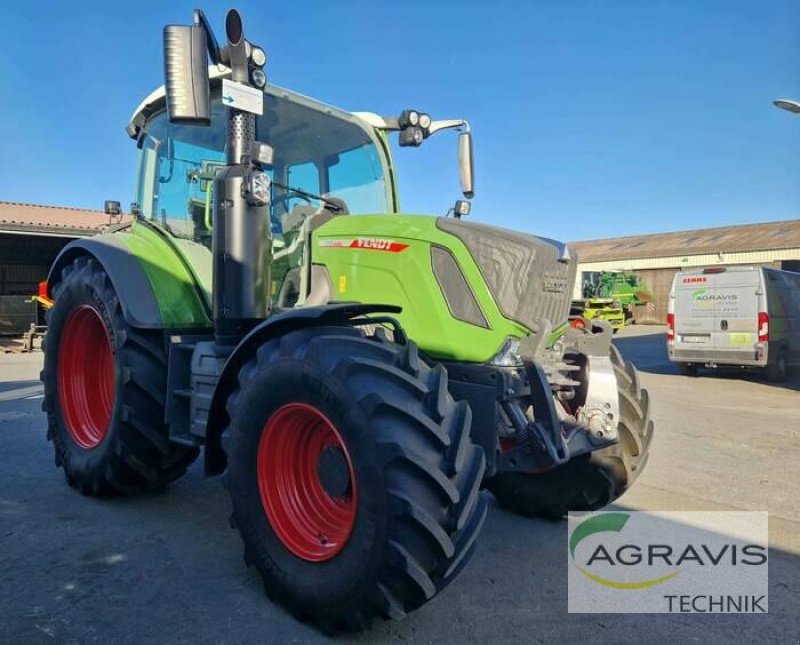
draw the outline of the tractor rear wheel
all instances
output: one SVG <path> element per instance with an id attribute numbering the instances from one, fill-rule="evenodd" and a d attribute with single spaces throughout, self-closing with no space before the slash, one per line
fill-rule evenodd
<path id="1" fill-rule="evenodd" d="M 617 444 L 575 458 L 563 465 L 541 474 L 515 473 L 500 473 L 486 482 L 502 508 L 530 517 L 537 516 L 560 519 L 570 511 L 593 511 L 610 504 L 627 491 L 645 467 L 653 434 L 653 423 L 650 419 L 649 398 L 647 390 L 640 387 L 638 373 L 632 364 L 623 360 L 616 348 L 611 345 L 611 357 L 615 371 L 619 398 L 620 416 L 618 424 L 619 440 Z"/>
<path id="2" fill-rule="evenodd" d="M 313 621 L 326 632 L 365 628 L 373 617 L 398 618 L 425 603 L 452 581 L 471 556 L 488 507 L 480 487 L 485 467 L 484 452 L 470 441 L 471 412 L 466 402 L 455 403 L 447 390 L 447 373 L 441 366 L 431 369 L 420 360 L 413 342 L 402 346 L 350 327 L 329 327 L 296 331 L 266 342 L 239 372 L 239 384 L 226 405 L 231 422 L 222 437 L 228 456 L 226 483 L 234 505 L 230 523 L 242 534 L 245 561 L 257 568 L 270 598 L 286 606 L 298 619 Z"/>
<path id="3" fill-rule="evenodd" d="M 125 321 L 113 286 L 102 266 L 91 257 L 81 256 L 63 270 L 60 281 L 52 286 L 55 304 L 48 312 L 48 332 L 44 340 L 45 358 L 41 377 L 44 384 L 43 410 L 48 414 L 48 438 L 54 445 L 56 466 L 63 467 L 68 484 L 85 494 L 105 495 L 119 493 L 134 493 L 161 486 L 180 477 L 199 454 L 197 449 L 170 443 L 164 420 L 166 389 L 166 357 L 160 333 L 132 328 Z"/>

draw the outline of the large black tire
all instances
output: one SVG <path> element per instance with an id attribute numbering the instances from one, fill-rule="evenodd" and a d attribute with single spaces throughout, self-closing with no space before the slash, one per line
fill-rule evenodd
<path id="1" fill-rule="evenodd" d="M 103 267 L 91 257 L 81 256 L 63 269 L 60 281 L 52 286 L 55 303 L 48 313 L 48 332 L 44 341 L 44 368 L 41 375 L 44 386 L 43 410 L 47 413 L 48 438 L 54 445 L 56 466 L 62 467 L 69 484 L 84 494 L 107 495 L 119 493 L 136 493 L 159 487 L 180 477 L 198 454 L 198 449 L 169 442 L 164 419 L 167 362 L 161 332 L 135 329 L 126 323 L 114 288 Z"/>
<path id="2" fill-rule="evenodd" d="M 383 334 L 368 337 L 360 330 L 343 326 L 296 331 L 265 343 L 239 373 L 239 386 L 226 405 L 231 422 L 222 437 L 229 459 L 225 479 L 234 505 L 230 523 L 241 533 L 246 564 L 256 566 L 269 597 L 287 607 L 298 619 L 311 621 L 326 632 L 364 629 L 374 617 L 399 618 L 422 605 L 451 582 L 470 558 L 488 506 L 480 488 L 485 467 L 484 452 L 470 441 L 471 410 L 465 402 L 454 403 L 447 389 L 447 372 L 440 366 L 431 369 L 420 360 L 413 342 L 403 346 L 388 342 Z M 285 517 L 279 521 L 267 513 L 269 496 L 277 507 L 280 493 L 292 494 L 301 486 L 278 488 L 278 464 L 295 463 L 288 458 L 266 466 L 278 435 L 291 446 L 307 445 L 295 438 L 301 426 L 272 425 L 277 413 L 302 407 L 330 422 L 350 469 L 337 497 L 324 493 L 353 512 L 348 535 L 335 542 L 319 531 L 319 548 L 336 547 L 312 561 L 317 544 L 306 550 L 306 542 L 289 542 Z M 318 474 L 323 456 L 307 459 Z M 281 476 L 293 478 L 293 465 Z M 293 519 L 303 514 L 290 510 Z"/>
<path id="3" fill-rule="evenodd" d="M 653 435 L 653 423 L 650 419 L 650 404 L 647 390 L 640 387 L 638 373 L 632 364 L 623 360 L 616 347 L 611 346 L 611 357 L 615 370 L 619 397 L 620 417 L 618 426 L 619 442 L 590 454 L 577 457 L 563 465 L 542 474 L 514 473 L 500 473 L 486 482 L 502 508 L 529 517 L 540 516 L 559 520 L 570 511 L 593 511 L 608 505 L 625 493 L 643 470 L 649 455 L 649 448 Z"/>

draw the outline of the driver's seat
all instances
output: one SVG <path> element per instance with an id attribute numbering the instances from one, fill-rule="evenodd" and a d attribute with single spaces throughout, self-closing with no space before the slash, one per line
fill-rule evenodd
<path id="1" fill-rule="evenodd" d="M 283 221 L 284 234 L 294 233 L 294 241 L 281 253 L 286 254 L 296 253 L 299 249 L 302 253 L 301 265 L 288 271 L 281 285 L 277 303 L 278 307 L 285 308 L 301 305 L 324 304 L 320 299 L 320 294 L 314 289 L 314 285 L 308 285 L 309 275 L 313 278 L 313 271 L 307 270 L 311 262 L 310 247 L 312 232 L 335 217 L 349 214 L 346 202 L 340 198 L 323 195 L 326 200 L 323 204 L 336 206 L 336 210 L 324 207 L 316 208 L 306 204 L 295 205 Z"/>

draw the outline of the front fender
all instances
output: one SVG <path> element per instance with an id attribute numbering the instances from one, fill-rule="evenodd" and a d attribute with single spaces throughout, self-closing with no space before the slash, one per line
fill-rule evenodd
<path id="1" fill-rule="evenodd" d="M 218 474 L 224 470 L 226 461 L 221 444 L 221 435 L 228 422 L 226 403 L 230 395 L 236 387 L 238 374 L 243 365 L 254 356 L 259 347 L 270 340 L 291 332 L 311 327 L 346 325 L 352 325 L 357 323 L 356 319 L 369 314 L 400 314 L 401 306 L 374 304 L 342 303 L 320 306 L 292 309 L 271 317 L 261 323 L 248 333 L 231 352 L 221 372 L 210 404 L 206 428 L 205 470 L 207 474 Z M 395 337 L 404 336 L 397 324 Z"/>

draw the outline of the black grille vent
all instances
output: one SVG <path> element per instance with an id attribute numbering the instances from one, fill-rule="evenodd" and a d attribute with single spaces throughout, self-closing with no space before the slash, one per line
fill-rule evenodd
<path id="1" fill-rule="evenodd" d="M 464 243 L 477 264 L 503 315 L 518 322 L 533 331 L 538 331 L 541 320 L 549 321 L 553 327 L 567 321 L 577 263 L 574 259 L 570 260 L 565 247 L 557 242 L 487 225 L 440 217 L 436 224 L 440 229 L 457 237 Z"/>
<path id="2" fill-rule="evenodd" d="M 454 317 L 465 322 L 486 328 L 490 327 L 457 262 L 450 252 L 440 247 L 431 246 L 432 269 L 441 289 L 449 310 Z"/>

